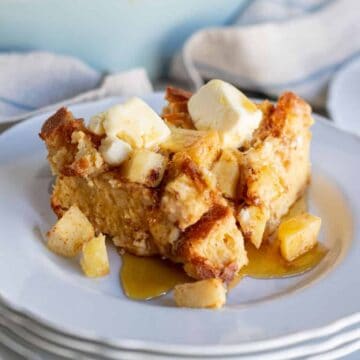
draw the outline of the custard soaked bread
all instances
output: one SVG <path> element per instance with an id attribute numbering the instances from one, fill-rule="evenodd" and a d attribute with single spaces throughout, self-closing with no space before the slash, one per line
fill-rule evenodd
<path id="1" fill-rule="evenodd" d="M 280 219 L 305 189 L 310 175 L 309 154 L 311 110 L 305 102 L 292 93 L 285 93 L 275 106 L 267 102 L 256 105 L 229 84 L 214 80 L 194 95 L 178 89 L 168 89 L 166 95 L 168 102 L 161 119 L 139 99 L 132 99 L 94 117 L 88 128 L 82 119 L 75 119 L 67 109 L 61 109 L 46 121 L 40 133 L 48 148 L 48 159 L 56 179 L 51 201 L 52 208 L 59 217 L 74 204 L 86 215 L 97 233 L 102 233 L 111 237 L 115 245 L 131 253 L 144 256 L 157 254 L 183 264 L 186 272 L 196 279 L 219 278 L 228 283 L 248 260 L 243 241 L 251 241 L 257 248 L 276 228 Z M 216 116 L 210 119 L 211 107 Z M 207 103 L 210 109 L 203 109 Z"/>
<path id="2" fill-rule="evenodd" d="M 237 206 L 237 217 L 245 237 L 257 247 L 261 245 L 263 237 L 274 232 L 279 224 L 281 217 L 287 213 L 291 205 L 303 194 L 310 179 L 310 163 L 309 158 L 311 134 L 309 128 L 313 122 L 309 105 L 292 93 L 286 93 L 279 98 L 277 105 L 272 105 L 266 102 L 260 105 L 264 113 L 264 118 L 253 139 L 244 154 L 242 162 L 241 185 L 241 197 L 242 203 Z"/>

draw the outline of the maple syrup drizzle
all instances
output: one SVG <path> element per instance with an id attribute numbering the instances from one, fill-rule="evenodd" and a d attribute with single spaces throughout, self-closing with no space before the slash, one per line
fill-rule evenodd
<path id="1" fill-rule="evenodd" d="M 172 290 L 175 285 L 188 282 L 193 281 L 190 277 L 188 277 L 180 265 L 171 262 L 157 257 L 141 257 L 125 253 L 122 257 L 122 266 L 120 276 L 123 289 L 126 295 L 130 298 L 138 300 L 146 300 L 166 294 L 168 291 Z"/>
<path id="2" fill-rule="evenodd" d="M 186 275 L 180 265 L 155 257 L 140 257 L 125 253 L 122 257 L 122 268 L 120 274 L 122 286 L 126 295 L 130 298 L 138 300 L 146 300 L 163 295 L 172 290 L 175 285 L 187 282 L 194 281 Z M 328 250 L 322 244 L 318 244 L 312 249 L 305 254 L 291 262 L 286 261 L 280 254 L 279 244 L 276 240 L 272 242 L 266 242 L 261 245 L 260 249 L 256 249 L 251 243 L 246 243 L 246 249 L 248 254 L 249 264 L 243 267 L 229 286 L 230 289 L 235 286 L 243 277 L 247 276 L 255 278 L 280 278 L 293 276 L 301 274 L 313 268 L 323 259 Z M 307 211 L 306 197 L 298 199 L 291 208 L 283 220 Z"/>
<path id="3" fill-rule="evenodd" d="M 249 261 L 248 265 L 243 267 L 229 286 L 231 288 L 235 286 L 243 277 L 248 276 L 254 278 L 259 278 L 263 279 L 268 278 L 284 278 L 302 274 L 314 268 L 323 259 L 327 252 L 326 247 L 321 244 L 318 244 L 312 249 L 303 255 L 293 261 L 289 262 L 287 261 L 281 256 L 278 242 L 276 241 L 273 243 L 268 243 L 262 244 L 261 249 L 257 249 L 251 244 L 247 242 L 246 247 Z"/>

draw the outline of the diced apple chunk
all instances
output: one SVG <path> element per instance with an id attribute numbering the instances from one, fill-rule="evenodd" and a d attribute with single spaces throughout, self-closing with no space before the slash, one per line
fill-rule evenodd
<path id="1" fill-rule="evenodd" d="M 169 137 L 161 144 L 160 143 L 160 148 L 165 151 L 168 151 L 173 153 L 181 151 L 185 148 L 190 146 L 194 144 L 207 134 L 208 132 L 189 129 L 186 129 L 173 127 L 171 129 L 171 133 Z"/>
<path id="2" fill-rule="evenodd" d="M 219 154 L 220 148 L 220 138 L 217 132 L 213 131 L 202 131 L 178 128 L 171 128 L 172 133 L 169 138 L 164 143 L 160 144 L 160 148 L 165 152 L 174 153 L 184 152 L 199 166 L 206 167 L 206 168 L 210 167 Z"/>
<path id="3" fill-rule="evenodd" d="M 317 242 L 317 238 L 321 225 L 321 219 L 318 217 L 307 213 L 303 213 L 287 220 L 280 224 L 278 231 L 278 238 L 280 242 L 280 248 L 282 256 L 288 261 L 292 261 L 305 253 L 315 246 Z"/>
<path id="4" fill-rule="evenodd" d="M 82 268 L 84 272 L 87 277 L 99 277 L 107 275 L 109 272 L 109 262 L 106 248 L 105 239 L 104 235 L 100 234 L 99 236 L 93 238 L 82 246 L 82 256 L 80 262 Z"/>
<path id="5" fill-rule="evenodd" d="M 240 173 L 240 169 L 239 158 L 236 153 L 237 150 L 224 149 L 219 159 L 215 164 L 212 170 L 216 177 L 219 190 L 227 197 L 231 199 L 236 199 L 237 195 L 237 190 L 239 179 Z"/>
<path id="6" fill-rule="evenodd" d="M 167 158 L 161 154 L 156 152 L 145 149 L 139 149 L 134 151 L 131 157 L 125 165 L 124 163 L 123 173 L 124 177 L 130 181 L 142 184 L 151 187 L 155 187 L 159 185 L 162 179 L 167 163 Z"/>
<path id="7" fill-rule="evenodd" d="M 221 308 L 225 304 L 226 300 L 226 289 L 223 284 L 221 280 L 216 278 L 212 278 L 191 283 L 180 284 L 175 286 L 174 291 L 174 299 L 176 303 L 179 307 L 202 308 Z"/>
<path id="8" fill-rule="evenodd" d="M 77 206 L 71 206 L 50 230 L 47 234 L 48 240 L 47 246 L 53 252 L 66 257 L 72 257 L 78 254 L 81 249 L 82 245 L 95 236 L 94 228 L 87 218 L 80 210 Z"/>
<path id="9" fill-rule="evenodd" d="M 242 231 L 246 240 L 248 240 L 257 248 L 259 248 L 262 242 L 265 229 L 269 217 L 268 215 L 268 211 L 262 207 L 252 205 L 254 206 L 246 206 L 241 209 L 240 210 L 237 216 L 237 220 L 238 220 Z"/>

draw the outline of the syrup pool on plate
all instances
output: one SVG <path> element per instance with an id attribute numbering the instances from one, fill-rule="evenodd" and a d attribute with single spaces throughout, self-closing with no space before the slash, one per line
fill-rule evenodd
<path id="1" fill-rule="evenodd" d="M 254 278 L 283 278 L 298 275 L 310 270 L 316 266 L 323 259 L 327 252 L 325 246 L 318 244 L 308 252 L 293 261 L 289 262 L 287 261 L 280 255 L 279 242 L 275 241 L 272 243 L 268 243 L 262 244 L 261 249 L 257 249 L 251 244 L 247 242 L 246 247 L 249 261 L 248 265 L 243 267 L 230 285 L 230 288 L 235 286 L 243 277 L 248 276 Z"/>
<path id="2" fill-rule="evenodd" d="M 175 285 L 187 282 L 195 281 L 187 276 L 180 265 L 157 257 L 140 257 L 128 254 L 122 255 L 122 268 L 120 274 L 123 289 L 126 295 L 130 298 L 138 300 L 147 300 L 164 294 L 172 290 Z M 246 249 L 248 254 L 249 264 L 242 268 L 229 287 L 234 287 L 243 277 L 247 276 L 255 278 L 282 278 L 301 274 L 313 268 L 323 259 L 328 250 L 321 244 L 317 244 L 313 249 L 291 262 L 286 261 L 281 255 L 278 241 L 276 240 L 263 243 L 260 249 L 256 249 L 251 243 L 246 243 Z M 287 215 L 282 218 L 284 220 L 307 211 L 306 197 L 302 197 L 292 206 Z"/>
<path id="3" fill-rule="evenodd" d="M 175 285 L 188 282 L 193 281 L 190 277 L 188 277 L 180 265 L 157 257 L 141 257 L 129 254 L 124 254 L 122 257 L 122 266 L 120 274 L 120 277 L 123 289 L 126 295 L 130 298 L 138 300 L 147 300 L 164 294 L 173 289 Z"/>

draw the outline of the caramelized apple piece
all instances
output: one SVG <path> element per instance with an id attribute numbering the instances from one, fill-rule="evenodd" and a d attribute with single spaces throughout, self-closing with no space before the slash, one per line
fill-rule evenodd
<path id="1" fill-rule="evenodd" d="M 318 217 L 308 213 L 304 213 L 293 217 L 280 224 L 278 231 L 278 237 L 280 241 L 280 248 L 282 256 L 288 261 L 292 261 L 308 251 L 315 246 L 317 242 L 317 238 L 321 225 L 321 219 Z"/>
<path id="2" fill-rule="evenodd" d="M 105 241 L 105 236 L 101 234 L 98 236 L 93 238 L 82 246 L 82 257 L 80 261 L 81 266 L 84 272 L 87 277 L 99 277 L 107 275 L 110 271 L 108 258 Z"/>
<path id="3" fill-rule="evenodd" d="M 66 257 L 72 257 L 79 253 L 83 244 L 90 240 L 95 235 L 93 227 L 85 215 L 81 212 L 77 206 L 71 206 L 50 230 L 47 234 L 48 240 L 47 246 L 53 252 Z"/>
<path id="4" fill-rule="evenodd" d="M 220 157 L 217 162 L 216 161 L 212 170 L 216 177 L 219 190 L 223 193 L 225 197 L 232 199 L 237 199 L 237 191 L 240 173 L 240 168 L 238 152 L 237 150 L 228 149 L 224 149 Z"/>
<path id="5" fill-rule="evenodd" d="M 175 286 L 174 291 L 174 298 L 177 305 L 181 307 L 200 308 L 221 308 L 225 304 L 226 300 L 226 290 L 221 280 L 216 278 L 212 278 L 191 283 L 180 284 Z"/>
<path id="6" fill-rule="evenodd" d="M 124 164 L 123 173 L 124 177 L 130 181 L 145 185 L 145 186 L 154 187 L 158 186 L 162 180 L 167 163 L 167 158 L 159 153 L 145 149 L 139 149 L 134 151 L 129 160 Z"/>

